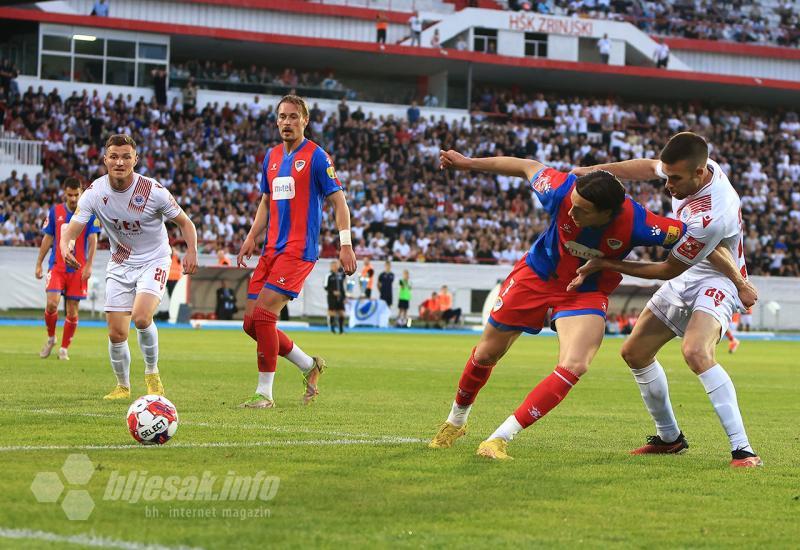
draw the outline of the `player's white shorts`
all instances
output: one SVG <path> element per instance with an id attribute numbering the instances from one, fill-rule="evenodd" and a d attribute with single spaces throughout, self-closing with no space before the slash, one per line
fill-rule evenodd
<path id="1" fill-rule="evenodd" d="M 128 312 L 132 311 L 135 297 L 137 293 L 149 293 L 162 298 L 165 291 L 165 287 L 171 263 L 170 257 L 166 257 L 144 264 L 134 265 L 118 264 L 109 262 L 106 274 L 106 290 L 105 311 L 111 311 Z"/>
<path id="2" fill-rule="evenodd" d="M 656 292 L 647 304 L 647 308 L 679 337 L 683 337 L 690 318 L 695 311 L 702 311 L 714 317 L 720 325 L 720 338 L 724 335 L 728 328 L 733 314 L 742 307 L 735 287 L 729 279 L 711 277 L 688 283 L 681 281 L 668 281 Z"/>
<path id="3" fill-rule="evenodd" d="M 752 324 L 752 314 L 742 314 L 740 320 L 742 326 L 750 327 Z"/>

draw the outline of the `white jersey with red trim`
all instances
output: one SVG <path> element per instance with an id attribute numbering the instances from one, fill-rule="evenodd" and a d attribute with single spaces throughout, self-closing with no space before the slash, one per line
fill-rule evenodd
<path id="1" fill-rule="evenodd" d="M 183 211 L 168 190 L 155 180 L 134 173 L 131 185 L 123 191 L 114 190 L 110 185 L 107 175 L 97 179 L 84 191 L 79 200 L 77 210 L 72 218 L 86 224 L 93 213 L 99 221 L 110 238 L 112 254 L 110 264 L 139 265 L 170 256 L 171 250 L 164 221 L 178 216 Z"/>
<path id="2" fill-rule="evenodd" d="M 696 193 L 683 199 L 672 199 L 673 216 L 686 224 L 687 228 L 683 237 L 672 249 L 671 254 L 692 267 L 672 281 L 677 284 L 684 283 L 687 287 L 700 280 L 712 277 L 725 277 L 706 259 L 721 242 L 729 249 L 742 274 L 747 277 L 744 255 L 740 198 L 721 168 L 715 161 L 708 159 L 707 168 L 712 174 L 711 180 Z M 656 170 L 660 177 L 667 179 L 659 163 Z"/>

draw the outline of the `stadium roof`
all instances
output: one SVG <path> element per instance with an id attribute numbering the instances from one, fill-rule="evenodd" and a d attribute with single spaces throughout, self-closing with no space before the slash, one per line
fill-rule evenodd
<path id="1" fill-rule="evenodd" d="M 456 50 L 440 50 L 388 44 L 382 49 L 375 43 L 262 33 L 229 29 L 47 12 L 29 9 L 0 7 L 0 18 L 164 34 L 172 36 L 172 55 L 187 57 L 189 53 L 200 57 L 212 51 L 214 58 L 229 58 L 262 63 L 264 59 L 289 59 L 293 67 L 319 70 L 328 68 L 341 72 L 360 72 L 374 76 L 399 77 L 428 76 L 447 71 L 450 82 L 490 82 L 506 86 L 515 85 L 580 93 L 607 93 L 627 96 L 672 99 L 699 99 L 724 102 L 769 105 L 796 105 L 800 82 L 639 67 L 515 57 Z"/>

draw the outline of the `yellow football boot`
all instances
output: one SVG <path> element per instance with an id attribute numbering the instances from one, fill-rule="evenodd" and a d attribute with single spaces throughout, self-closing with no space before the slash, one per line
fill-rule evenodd
<path id="1" fill-rule="evenodd" d="M 112 391 L 103 397 L 104 400 L 111 400 L 130 399 L 130 389 L 127 387 L 121 385 L 117 385 Z"/>
<path id="2" fill-rule="evenodd" d="M 479 446 L 476 455 L 492 459 L 501 460 L 511 460 L 514 458 L 507 454 L 508 446 L 508 442 L 501 438 L 496 438 L 484 441 Z"/>
<path id="3" fill-rule="evenodd" d="M 154 373 L 152 374 L 145 374 L 146 394 L 149 395 L 164 395 L 164 388 L 161 382 L 160 378 L 159 373 Z"/>
<path id="4" fill-rule="evenodd" d="M 458 427 L 448 422 L 444 422 L 437 433 L 428 445 L 429 448 L 439 449 L 440 448 L 450 448 L 458 438 L 466 434 L 466 425 Z"/>

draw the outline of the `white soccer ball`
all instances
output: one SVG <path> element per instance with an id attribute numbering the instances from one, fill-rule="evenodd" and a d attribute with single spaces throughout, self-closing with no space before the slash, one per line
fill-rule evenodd
<path id="1" fill-rule="evenodd" d="M 163 444 L 173 437 L 178 428 L 178 413 L 172 402 L 162 396 L 154 395 L 145 395 L 133 402 L 127 413 L 127 422 L 129 430 L 135 440 L 145 445 Z"/>

